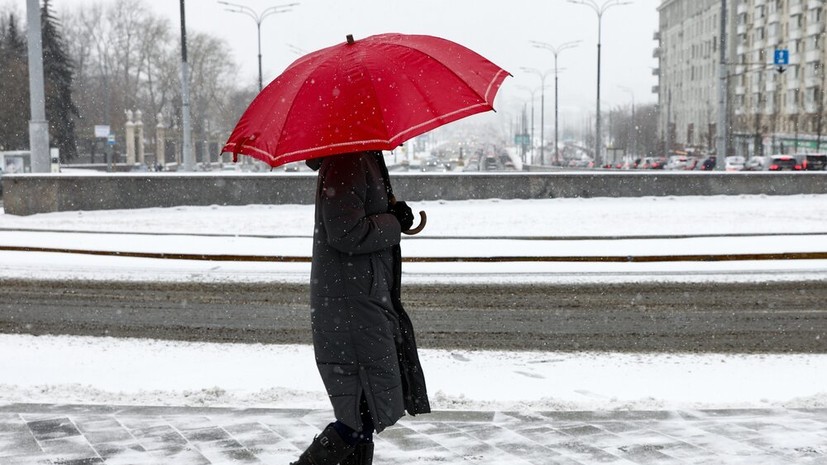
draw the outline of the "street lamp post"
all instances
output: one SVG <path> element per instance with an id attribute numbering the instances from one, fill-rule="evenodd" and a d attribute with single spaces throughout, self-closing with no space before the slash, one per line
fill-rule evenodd
<path id="1" fill-rule="evenodd" d="M 635 156 L 637 151 L 637 135 L 638 131 L 636 122 L 635 107 L 635 99 L 634 92 L 630 88 L 623 86 L 619 86 L 621 90 L 623 90 L 629 93 L 631 97 L 632 103 L 631 111 L 632 115 L 632 129 L 633 131 L 631 141 L 631 151 L 633 156 Z"/>
<path id="2" fill-rule="evenodd" d="M 555 47 L 547 43 L 536 41 L 532 41 L 533 45 L 538 48 L 543 48 L 551 51 L 554 57 L 554 94 L 555 98 L 554 109 L 554 123 L 555 127 L 554 131 L 555 153 L 555 162 L 560 164 L 559 143 L 558 132 L 559 128 L 558 121 L 558 61 L 558 54 L 564 50 L 576 47 L 580 41 L 572 41 L 561 44 Z"/>
<path id="3" fill-rule="evenodd" d="M 519 86 L 524 90 L 530 93 L 531 97 L 531 131 L 530 135 L 531 141 L 531 158 L 533 163 L 534 155 L 534 119 L 535 115 L 534 111 L 535 93 L 539 88 L 532 89 L 526 86 Z"/>
<path id="4" fill-rule="evenodd" d="M 261 40 L 261 25 L 264 19 L 271 15 L 290 11 L 292 7 L 298 5 L 298 3 L 292 3 L 272 6 L 267 8 L 260 12 L 257 12 L 248 6 L 222 1 L 218 1 L 218 3 L 227 6 L 226 10 L 232 12 L 244 14 L 252 18 L 255 22 L 257 27 L 258 49 L 258 71 L 259 91 L 263 90 L 262 65 Z"/>
<path id="5" fill-rule="evenodd" d="M 185 0 L 180 0 L 181 43 L 182 48 L 181 53 L 182 57 L 181 66 L 182 96 L 182 165 L 183 171 L 193 171 L 195 167 L 194 153 L 192 149 L 191 135 L 190 110 L 189 77 L 189 68 L 187 54 L 187 43 L 185 13 Z"/>
<path id="6" fill-rule="evenodd" d="M 540 164 L 545 165 L 544 148 L 544 100 L 545 80 L 549 72 L 553 70 L 546 70 L 545 72 L 532 68 L 527 68 L 523 67 L 522 70 L 529 73 L 535 74 L 540 77 L 541 81 L 541 128 L 540 132 L 541 137 L 540 142 L 540 149 L 541 153 L 540 160 Z"/>
<path id="7" fill-rule="evenodd" d="M 597 63 L 597 89 L 595 140 L 595 166 L 602 166 L 601 153 L 602 138 L 601 127 L 601 104 L 600 100 L 601 66 L 601 53 L 602 19 L 603 15 L 610 7 L 630 4 L 632 1 L 608 0 L 602 4 L 598 4 L 595 0 L 568 0 L 569 3 L 584 5 L 592 8 L 597 15 L 598 19 Z"/>

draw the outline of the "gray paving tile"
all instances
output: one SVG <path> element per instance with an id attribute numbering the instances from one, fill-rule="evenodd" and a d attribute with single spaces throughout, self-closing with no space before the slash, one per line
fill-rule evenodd
<path id="1" fill-rule="evenodd" d="M 753 409 L 739 410 L 636 412 L 443 412 L 402 419 L 399 424 L 376 436 L 377 448 L 376 465 L 467 463 L 478 465 L 508 465 L 665 464 L 766 464 L 827 465 L 827 416 L 824 409 Z M 0 407 L 0 465 L 34 465 L 49 464 L 166 465 L 281 464 L 293 461 L 330 419 L 330 411 L 117 406 L 74 406 L 13 404 Z"/>
<path id="2" fill-rule="evenodd" d="M 101 443 L 93 445 L 93 448 L 98 455 L 107 461 L 112 458 L 125 455 L 135 455 L 135 453 L 140 454 L 146 452 L 146 449 L 138 443 L 134 441 L 126 441 L 122 442 Z"/>
<path id="3" fill-rule="evenodd" d="M 0 460 L 0 464 L 5 465 L 54 465 L 52 461 L 48 457 L 44 456 L 36 456 L 25 455 L 21 456 L 4 457 Z"/>
<path id="4" fill-rule="evenodd" d="M 78 436 L 81 434 L 72 421 L 67 417 L 53 419 L 39 420 L 27 422 L 27 426 L 36 440 L 41 441 L 60 438 L 64 438 L 74 436 Z"/>
<path id="5" fill-rule="evenodd" d="M 40 446 L 28 430 L 23 427 L 19 427 L 18 430 L 6 433 L 0 433 L 0 464 L 8 457 L 27 455 L 38 455 L 41 451 Z"/>
<path id="6" fill-rule="evenodd" d="M 61 463 L 91 461 L 96 459 L 100 462 L 100 457 L 82 435 L 39 441 L 43 453 L 50 457 L 56 463 Z"/>

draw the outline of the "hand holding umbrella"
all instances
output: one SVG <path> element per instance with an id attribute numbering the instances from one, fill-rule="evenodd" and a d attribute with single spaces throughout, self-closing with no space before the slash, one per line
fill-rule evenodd
<path id="1" fill-rule="evenodd" d="M 423 230 L 427 221 L 427 216 L 424 211 L 420 211 L 420 222 L 417 227 L 413 228 L 414 217 L 412 211 L 405 201 L 398 201 L 391 195 L 389 200 L 391 213 L 395 215 L 399 221 L 402 228 L 402 233 L 409 235 L 413 235 L 417 234 Z"/>

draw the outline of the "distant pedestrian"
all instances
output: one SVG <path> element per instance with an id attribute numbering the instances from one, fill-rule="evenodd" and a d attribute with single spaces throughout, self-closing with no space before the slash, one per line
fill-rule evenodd
<path id="1" fill-rule="evenodd" d="M 402 231 L 410 229 L 414 219 L 410 208 L 403 202 L 394 201 L 387 169 L 381 151 L 351 153 L 311 160 L 307 164 L 318 171 L 310 294 L 312 329 L 316 363 L 332 405 L 336 421 L 327 426 L 293 465 L 371 465 L 373 456 L 373 435 L 396 423 L 405 414 L 430 413 L 424 378 L 418 357 L 412 324 L 402 306 L 400 298 L 401 270 L 400 236 Z"/>

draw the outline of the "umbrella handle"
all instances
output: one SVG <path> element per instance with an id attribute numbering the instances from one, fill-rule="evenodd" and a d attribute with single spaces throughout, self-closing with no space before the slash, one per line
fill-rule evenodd
<path id="1" fill-rule="evenodd" d="M 417 234 L 423 230 L 426 224 L 427 220 L 427 216 L 424 211 L 420 211 L 420 221 L 419 225 L 414 228 L 401 232 L 407 235 L 413 235 Z"/>

